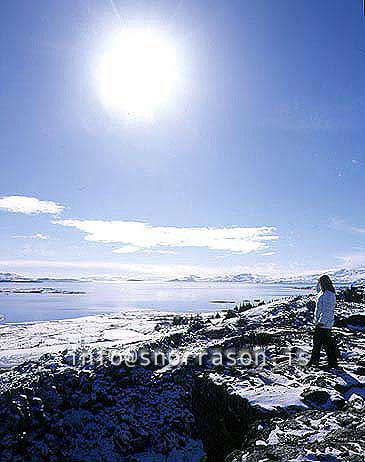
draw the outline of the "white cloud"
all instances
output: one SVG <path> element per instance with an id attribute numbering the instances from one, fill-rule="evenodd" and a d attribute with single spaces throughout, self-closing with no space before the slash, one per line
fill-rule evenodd
<path id="1" fill-rule="evenodd" d="M 345 266 L 347 268 L 354 268 L 365 265 L 365 253 L 363 252 L 358 252 L 352 254 L 340 256 L 336 257 L 340 260 L 341 260 L 342 264 L 341 266 Z"/>
<path id="2" fill-rule="evenodd" d="M 264 252 L 266 253 L 261 253 L 261 256 L 272 256 L 276 253 L 274 252 Z"/>
<path id="3" fill-rule="evenodd" d="M 121 248 L 117 249 L 116 249 L 112 252 L 122 254 L 125 253 L 133 253 L 137 252 L 141 250 L 140 247 L 138 247 L 130 245 L 127 245 Z"/>
<path id="4" fill-rule="evenodd" d="M 171 255 L 177 255 L 178 253 L 177 251 L 169 250 L 160 250 L 156 249 L 154 250 L 145 250 L 142 252 L 149 254 L 154 254 Z"/>
<path id="5" fill-rule="evenodd" d="M 349 229 L 349 231 L 360 234 L 365 234 L 365 227 L 357 226 L 350 226 Z"/>
<path id="6" fill-rule="evenodd" d="M 18 239 L 29 239 L 44 240 L 48 240 L 49 238 L 49 237 L 41 233 L 37 233 L 33 235 L 19 235 L 13 236 L 13 238 Z"/>
<path id="7" fill-rule="evenodd" d="M 6 196 L 0 198 L 0 208 L 9 212 L 28 214 L 51 214 L 56 215 L 63 211 L 64 207 L 54 202 L 50 201 L 43 201 L 33 197 L 19 196 Z"/>
<path id="8" fill-rule="evenodd" d="M 156 247 L 203 247 L 215 250 L 222 250 L 241 253 L 248 253 L 263 250 L 268 247 L 268 242 L 275 241 L 278 237 L 275 233 L 275 228 L 266 226 L 258 227 L 230 227 L 214 228 L 192 227 L 188 228 L 170 227 L 158 227 L 140 222 L 87 220 L 57 220 L 52 223 L 74 228 L 87 233 L 85 240 L 108 243 L 120 243 L 125 245 L 117 253 L 127 253 L 123 249 L 127 248 L 127 252 L 134 251 L 138 249 L 152 249 Z"/>
<path id="9" fill-rule="evenodd" d="M 343 220 L 339 218 L 335 218 L 331 220 L 330 227 L 335 230 L 348 232 L 360 234 L 365 234 L 365 227 L 363 226 L 352 225 L 347 223 Z"/>
<path id="10" fill-rule="evenodd" d="M 114 250 L 113 249 L 113 253 L 122 254 L 133 253 L 140 252 L 146 254 L 156 254 L 171 255 L 175 255 L 178 253 L 175 251 L 170 250 L 150 249 L 142 249 L 139 247 L 134 246 L 130 245 L 126 245 L 122 247 Z"/>

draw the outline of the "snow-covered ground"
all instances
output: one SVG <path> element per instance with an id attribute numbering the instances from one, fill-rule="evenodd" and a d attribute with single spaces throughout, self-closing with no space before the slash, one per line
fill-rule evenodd
<path id="1" fill-rule="evenodd" d="M 58 462 L 60 453 L 65 460 L 122 462 L 199 462 L 206 452 L 209 461 L 220 462 L 229 454 L 232 462 L 267 460 L 294 461 L 362 461 L 365 446 L 362 439 L 348 443 L 357 430 L 363 436 L 361 424 L 365 415 L 365 343 L 362 327 L 365 323 L 364 305 L 338 302 L 335 333 L 340 346 L 342 371 L 307 370 L 297 362 L 292 363 L 288 351 L 308 357 L 311 341 L 310 325 L 313 314 L 314 296 L 300 296 L 239 312 L 199 315 L 138 311 L 58 321 L 6 324 L 0 325 L 1 361 L 4 368 L 0 375 L 0 441 L 10 462 L 23 462 L 29 454 L 43 462 Z M 196 360 L 202 352 L 209 352 L 203 363 L 189 362 L 185 364 L 147 367 L 137 364 L 131 368 L 124 364 L 116 366 L 110 363 L 85 365 L 70 362 L 70 351 L 77 355 L 86 349 L 94 354 L 101 350 L 134 348 L 138 352 L 142 347 L 154 351 L 175 349 L 182 354 L 187 352 Z M 209 354 L 215 351 L 242 351 L 264 351 L 265 363 L 251 368 L 239 362 L 231 365 L 225 357 L 223 364 L 214 365 Z"/>
<path id="2" fill-rule="evenodd" d="M 125 346 L 156 339 L 162 335 L 155 329 L 158 324 L 166 322 L 170 323 L 176 314 L 172 313 L 162 313 L 149 310 L 143 311 L 130 311 L 113 314 L 104 314 L 72 319 L 49 321 L 0 324 L 0 367 L 9 367 L 17 365 L 29 360 L 34 360 L 46 353 L 56 353 L 65 350 L 74 350 L 82 346 L 89 348 L 111 348 L 115 346 Z"/>

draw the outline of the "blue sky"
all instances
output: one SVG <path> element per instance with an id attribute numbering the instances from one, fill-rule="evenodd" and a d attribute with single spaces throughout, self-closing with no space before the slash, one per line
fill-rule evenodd
<path id="1" fill-rule="evenodd" d="M 365 24 L 362 1 L 227 1 L 119 1 L 111 1 L 80 0 L 71 2 L 43 1 L 5 1 L 1 2 L 0 99 L 1 109 L 0 230 L 0 270 L 31 274 L 72 275 L 90 274 L 153 275 L 250 272 L 289 274 L 347 266 L 359 266 L 365 262 L 365 222 L 363 212 L 365 196 Z M 175 49 L 181 75 L 168 102 L 157 110 L 152 120 L 110 111 L 102 104 L 95 76 L 98 63 L 111 38 L 130 25 L 159 32 Z"/>

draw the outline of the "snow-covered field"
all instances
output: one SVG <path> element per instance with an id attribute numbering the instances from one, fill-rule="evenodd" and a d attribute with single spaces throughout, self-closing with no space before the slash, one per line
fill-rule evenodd
<path id="1" fill-rule="evenodd" d="M 8 367 L 20 364 L 25 361 L 39 358 L 42 354 L 60 352 L 64 350 L 74 350 L 80 347 L 95 348 L 111 348 L 115 346 L 122 346 L 132 345 L 142 341 L 149 341 L 157 338 L 161 335 L 156 330 L 156 326 L 160 323 L 172 321 L 174 313 L 164 313 L 148 310 L 142 311 L 130 311 L 107 315 L 107 314 L 70 319 L 50 321 L 0 324 L 0 367 Z"/>

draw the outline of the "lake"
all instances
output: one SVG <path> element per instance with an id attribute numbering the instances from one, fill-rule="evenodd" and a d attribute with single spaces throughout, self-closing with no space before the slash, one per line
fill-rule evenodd
<path id="1" fill-rule="evenodd" d="M 82 291 L 87 293 L 81 295 L 61 294 L 32 294 L 0 293 L 0 314 L 5 315 L 5 322 L 15 322 L 65 319 L 95 314 L 116 312 L 134 309 L 155 309 L 163 311 L 192 312 L 211 311 L 233 307 L 232 303 L 210 303 L 214 301 L 237 302 L 259 299 L 267 301 L 293 295 L 309 293 L 309 289 L 279 285 L 262 284 L 183 282 L 109 282 L 57 283 L 51 282 L 47 284 L 25 283 L 0 283 L 0 289 L 37 289 L 46 287 L 71 291 Z"/>

